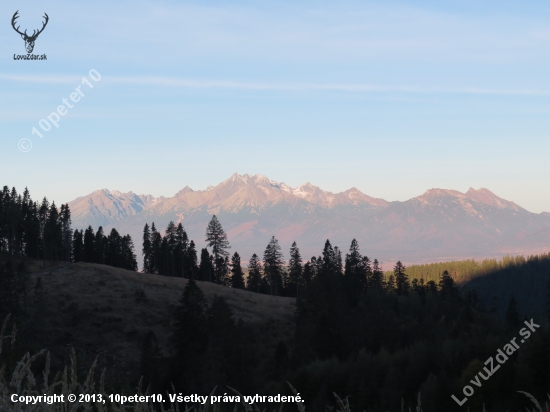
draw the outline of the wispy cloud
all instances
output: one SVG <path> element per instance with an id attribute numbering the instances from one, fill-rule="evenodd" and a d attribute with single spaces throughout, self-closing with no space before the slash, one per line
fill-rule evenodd
<path id="1" fill-rule="evenodd" d="M 196 79 L 155 76 L 104 76 L 101 82 L 120 85 L 129 84 L 137 86 L 151 86 L 200 89 L 226 89 L 266 91 L 336 91 L 360 93 L 396 93 L 419 94 L 455 94 L 488 95 L 546 96 L 550 95 L 550 90 L 512 88 L 514 89 L 471 87 L 448 87 L 377 84 L 351 83 L 332 83 L 276 82 L 249 82 L 222 80 Z M 22 75 L 0 74 L 0 82 L 17 82 L 39 84 L 74 84 L 80 81 L 81 77 L 74 75 L 63 76 L 59 75 Z"/>

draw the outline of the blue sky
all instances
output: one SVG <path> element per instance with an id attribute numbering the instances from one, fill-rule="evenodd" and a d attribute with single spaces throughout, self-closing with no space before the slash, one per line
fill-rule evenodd
<path id="1" fill-rule="evenodd" d="M 28 188 L 36 199 L 45 195 L 62 203 L 101 188 L 170 196 L 186 185 L 198 190 L 220 182 L 235 172 L 261 174 L 293 186 L 309 181 L 327 190 L 340 191 L 355 186 L 367 194 L 389 200 L 405 200 L 434 187 L 461 190 L 485 187 L 533 212 L 550 211 L 550 3 L 541 1 L 521 2 L 494 1 L 336 2 L 267 2 L 105 1 L 85 2 L 31 1 L 25 3 L 7 0 L 0 4 L 0 184 Z M 24 43 L 10 25 L 12 14 L 19 9 L 21 29 L 39 28 L 44 11 L 51 19 L 36 43 L 34 54 L 47 54 L 48 61 L 14 61 L 13 54 L 25 54 Z M 95 88 L 80 87 L 85 96 L 41 139 L 30 131 L 51 113 L 81 84 L 85 75 Z M 23 137 L 33 142 L 31 151 L 23 153 L 17 147 Z M 101 73 L 101 81 L 89 80 L 91 68 Z"/>

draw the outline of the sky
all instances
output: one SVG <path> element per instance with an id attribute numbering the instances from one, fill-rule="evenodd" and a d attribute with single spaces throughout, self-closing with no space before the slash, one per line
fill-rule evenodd
<path id="1" fill-rule="evenodd" d="M 2 1 L 0 7 L 0 186 L 28 187 L 35 200 L 45 196 L 59 204 L 104 188 L 141 194 L 172 196 L 186 185 L 200 190 L 229 178 L 234 172 L 260 174 L 294 187 L 308 182 L 335 193 L 355 186 L 368 195 L 389 200 L 406 200 L 434 187 L 463 191 L 483 187 L 534 212 L 550 211 L 550 3 L 546 1 L 336 1 L 104 1 Z M 16 10 L 20 28 L 29 32 L 42 27 L 44 12 L 50 17 L 47 26 L 37 39 L 33 54 L 47 56 L 47 60 L 14 60 L 14 56 L 26 54 L 24 42 L 10 24 Z M 65 98 L 71 107 L 61 116 L 52 115 Z"/>

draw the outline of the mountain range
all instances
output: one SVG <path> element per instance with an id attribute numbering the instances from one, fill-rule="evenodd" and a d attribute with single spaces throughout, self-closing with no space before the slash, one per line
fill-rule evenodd
<path id="1" fill-rule="evenodd" d="M 354 188 L 338 193 L 331 193 L 309 183 L 294 188 L 261 175 L 235 174 L 220 184 L 196 191 L 186 186 L 172 197 L 156 197 L 101 189 L 69 202 L 74 227 L 79 228 L 103 226 L 106 232 L 115 226 L 121 234 L 130 233 L 136 245 L 136 255 L 141 255 L 141 236 L 144 224 L 154 222 L 158 229 L 164 229 L 170 221 L 181 222 L 198 247 L 204 247 L 205 228 L 212 215 L 216 215 L 227 233 L 233 251 L 238 251 L 244 262 L 254 253 L 261 256 L 271 236 L 275 236 L 287 254 L 292 241 L 296 241 L 305 259 L 320 254 L 326 238 L 346 252 L 353 237 L 358 240 L 362 253 L 389 265 L 399 259 L 410 264 L 464 258 L 498 257 L 507 254 L 527 254 L 545 252 L 550 248 L 550 213 L 531 213 L 513 202 L 502 199 L 487 189 L 469 189 L 465 194 L 455 190 L 431 189 L 417 197 L 404 201 L 389 201 L 371 197 Z"/>

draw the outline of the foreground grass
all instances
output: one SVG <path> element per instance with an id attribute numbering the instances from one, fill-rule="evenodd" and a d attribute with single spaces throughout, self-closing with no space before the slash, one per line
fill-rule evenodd
<path id="1" fill-rule="evenodd" d="M 63 374 L 56 374 L 50 381 L 50 354 L 44 350 L 32 356 L 27 353 L 22 359 L 17 362 L 10 377 L 7 372 L 6 365 L 0 365 L 0 411 L 13 412 L 120 412 L 220 412 L 222 405 L 188 406 L 170 403 L 165 406 L 159 403 L 138 403 L 121 405 L 116 403 L 77 402 L 73 403 L 68 402 L 48 404 L 42 403 L 33 404 L 15 403 L 11 402 L 11 394 L 17 394 L 23 396 L 37 396 L 64 395 L 65 400 L 69 394 L 80 395 L 86 395 L 101 394 L 105 400 L 108 395 L 105 390 L 105 369 L 96 381 L 96 373 L 97 361 L 93 363 L 83 383 L 78 382 L 76 355 L 74 349 L 71 349 L 70 368 L 65 367 Z M 16 329 L 14 325 L 10 334 L 6 333 L 9 320 L 9 315 L 0 331 L 0 354 L 9 346 L 13 347 L 16 337 Z M 348 399 L 342 399 L 335 393 L 336 410 L 332 407 L 327 407 L 326 411 L 345 412 L 352 412 Z M 250 405 L 244 402 L 240 405 L 234 406 L 233 412 L 267 412 L 258 405 Z M 550 412 L 550 402 L 545 402 L 543 406 L 531 395 L 525 392 L 520 392 L 530 399 L 535 407 L 532 412 Z M 32 370 L 33 363 L 41 357 L 45 357 L 45 364 L 41 376 L 35 376 Z M 143 391 L 141 381 L 136 391 L 130 395 L 148 395 L 148 390 Z M 301 412 L 306 412 L 304 403 L 296 402 L 296 411 Z M 420 393 L 414 412 L 422 412 Z M 281 404 L 270 410 L 271 412 L 282 411 L 285 405 Z M 295 396 L 298 392 L 289 384 Z M 242 395 L 238 391 L 232 390 L 243 399 Z M 401 411 L 407 412 L 402 404 Z M 408 412 L 413 412 L 409 407 Z"/>

